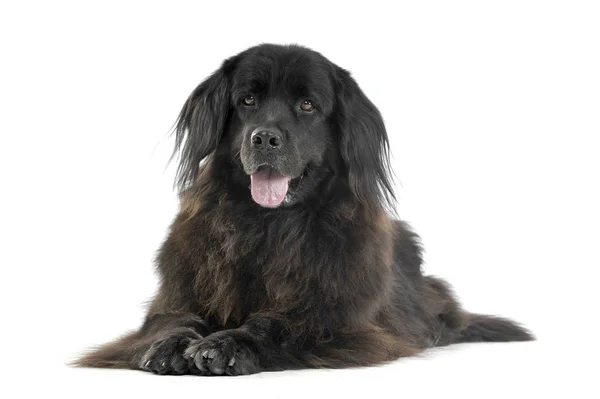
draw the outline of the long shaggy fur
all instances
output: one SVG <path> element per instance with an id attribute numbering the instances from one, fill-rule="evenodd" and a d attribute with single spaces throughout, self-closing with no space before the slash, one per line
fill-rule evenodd
<path id="1" fill-rule="evenodd" d="M 155 260 L 161 283 L 141 328 L 89 352 L 74 363 L 79 366 L 141 369 L 161 374 L 236 375 L 283 369 L 366 366 L 413 355 L 429 347 L 465 342 L 520 341 L 533 339 L 525 329 L 507 319 L 464 312 L 445 281 L 421 273 L 422 254 L 420 240 L 405 222 L 391 219 L 389 210 L 394 202 L 388 158 L 388 139 L 382 117 L 349 74 L 316 52 L 297 46 L 261 45 L 226 60 L 220 69 L 195 89 L 183 107 L 176 126 L 176 146 L 181 157 L 177 182 L 181 189 L 181 207 Z M 285 130 L 299 132 L 286 138 L 301 150 L 291 151 L 273 162 L 296 162 L 306 170 L 298 177 L 290 203 L 277 208 L 264 208 L 253 201 L 249 192 L 250 178 L 244 170 L 251 162 L 245 137 L 253 119 L 261 119 L 261 109 L 269 115 L 288 115 Z M 290 111 L 303 82 L 310 82 L 320 109 L 309 115 Z M 246 109 L 238 104 L 249 81 L 263 88 L 254 90 L 263 108 Z"/>

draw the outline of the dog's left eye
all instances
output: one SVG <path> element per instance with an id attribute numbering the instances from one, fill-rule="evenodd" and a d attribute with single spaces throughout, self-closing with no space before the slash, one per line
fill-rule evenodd
<path id="1" fill-rule="evenodd" d="M 243 98 L 243 103 L 247 106 L 252 106 L 256 105 L 256 100 L 253 95 L 248 95 Z"/>
<path id="2" fill-rule="evenodd" d="M 315 108 L 313 103 L 309 100 L 305 100 L 301 103 L 300 107 L 302 111 L 309 112 L 313 111 L 314 109 Z"/>

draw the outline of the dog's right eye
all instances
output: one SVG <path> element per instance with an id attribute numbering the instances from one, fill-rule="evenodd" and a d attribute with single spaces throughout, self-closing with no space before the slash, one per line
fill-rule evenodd
<path id="1" fill-rule="evenodd" d="M 256 105 L 256 101 L 254 97 L 250 95 L 243 97 L 243 101 L 244 105 L 248 106 L 252 106 Z"/>

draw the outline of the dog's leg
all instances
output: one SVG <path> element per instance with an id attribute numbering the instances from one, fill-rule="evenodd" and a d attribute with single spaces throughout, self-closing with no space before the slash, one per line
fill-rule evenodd
<path id="1" fill-rule="evenodd" d="M 259 317 L 252 319 L 240 328 L 220 331 L 212 334 L 204 339 L 193 342 L 185 353 L 202 372 L 218 375 L 235 375 L 250 374 L 262 371 L 305 368 L 338 368 L 362 366 L 380 363 L 415 354 L 420 350 L 379 327 L 373 325 L 346 331 L 339 331 L 328 335 L 326 339 L 315 340 L 311 334 L 292 338 L 290 331 L 286 331 L 286 323 L 279 318 Z"/>
<path id="2" fill-rule="evenodd" d="M 74 366 L 87 367 L 127 368 L 151 371 L 160 374 L 186 374 L 199 372 L 189 360 L 183 357 L 184 352 L 192 340 L 197 340 L 210 334 L 209 325 L 201 318 L 192 314 L 157 314 L 148 317 L 139 330 L 125 335 L 114 341 L 101 346 L 93 350 L 74 362 Z"/>
<path id="3" fill-rule="evenodd" d="M 192 342 L 184 355 L 203 373 L 215 375 L 240 375 L 251 374 L 266 370 L 278 370 L 294 368 L 294 357 L 287 358 L 284 348 L 285 344 L 282 338 L 285 330 L 279 319 L 268 317 L 254 317 L 239 328 L 219 331 L 199 340 Z"/>

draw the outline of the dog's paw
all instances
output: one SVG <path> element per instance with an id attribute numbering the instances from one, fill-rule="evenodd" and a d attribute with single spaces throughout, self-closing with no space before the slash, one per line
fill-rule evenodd
<path id="1" fill-rule="evenodd" d="M 185 357 L 184 353 L 192 340 L 189 336 L 173 335 L 164 339 L 154 342 L 152 346 L 147 351 L 142 358 L 139 364 L 140 369 L 162 375 L 166 374 L 177 375 L 194 373 L 195 369 L 193 362 L 190 362 L 189 358 Z"/>
<path id="2" fill-rule="evenodd" d="M 200 372 L 213 375 L 231 375 L 229 376 L 252 374 L 259 371 L 259 364 L 257 356 L 250 346 L 251 338 L 244 333 L 234 330 L 226 330 L 220 332 L 214 333 L 201 340 L 194 340 L 185 352 L 185 356 L 193 362 Z"/>

